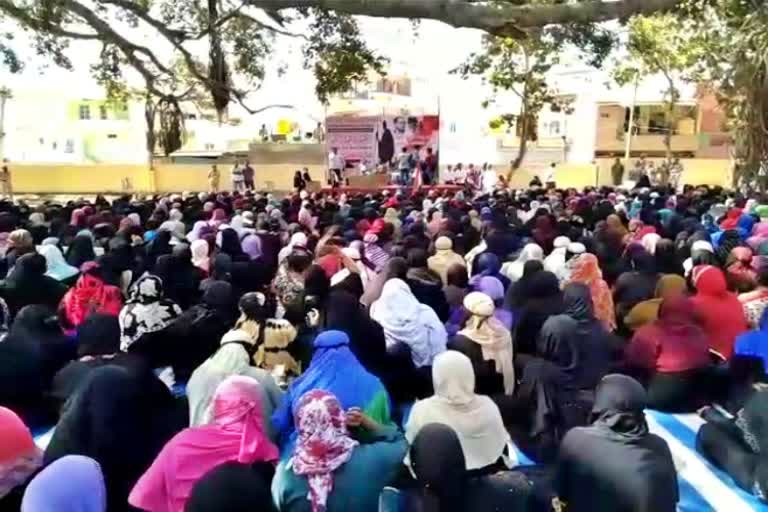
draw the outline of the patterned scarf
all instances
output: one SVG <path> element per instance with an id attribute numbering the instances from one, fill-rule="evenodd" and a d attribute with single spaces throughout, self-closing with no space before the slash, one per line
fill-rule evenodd
<path id="1" fill-rule="evenodd" d="M 299 436 L 291 463 L 295 474 L 307 476 L 310 490 L 308 497 L 312 504 L 312 512 L 325 512 L 328 498 L 333 489 L 333 472 L 344 464 L 349 461 L 358 442 L 350 438 L 347 431 L 344 412 L 336 397 L 325 391 L 315 390 L 307 393 L 300 399 L 295 420 Z"/>

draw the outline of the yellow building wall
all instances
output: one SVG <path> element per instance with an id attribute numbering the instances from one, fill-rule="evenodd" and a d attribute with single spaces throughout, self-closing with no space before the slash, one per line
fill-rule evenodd
<path id="1" fill-rule="evenodd" d="M 13 190 L 17 193 L 82 194 L 134 192 L 162 192 L 203 191 L 208 189 L 207 176 L 210 165 L 192 164 L 159 164 L 154 172 L 141 165 L 61 165 L 39 164 L 11 164 Z M 730 162 L 726 160 L 704 159 L 683 159 L 683 183 L 730 186 Z M 282 164 L 255 166 L 256 173 L 255 177 L 257 189 L 285 191 L 293 189 L 293 176 L 298 166 Z M 562 187 L 575 187 L 594 186 L 596 182 L 594 165 L 560 164 L 556 170 L 556 183 Z M 610 185 L 613 159 L 598 159 L 597 185 Z M 536 173 L 522 168 L 515 172 L 511 180 L 512 187 L 525 188 Z M 219 164 L 221 175 L 220 185 L 222 189 L 231 189 L 230 164 Z M 325 183 L 325 167 L 320 165 L 308 166 L 313 180 Z"/>
<path id="2" fill-rule="evenodd" d="M 13 191 L 19 193 L 84 194 L 90 193 L 159 192 L 204 191 L 208 189 L 207 175 L 211 165 L 191 164 L 159 164 L 153 172 L 143 165 L 66 165 L 44 164 L 11 164 Z M 291 190 L 293 186 L 293 176 L 298 167 L 294 165 L 276 164 L 255 167 L 256 172 L 255 179 L 257 188 L 267 190 Z M 218 164 L 221 174 L 220 187 L 225 190 L 231 187 L 231 164 Z M 308 166 L 313 180 L 324 182 L 325 170 L 323 166 Z"/>

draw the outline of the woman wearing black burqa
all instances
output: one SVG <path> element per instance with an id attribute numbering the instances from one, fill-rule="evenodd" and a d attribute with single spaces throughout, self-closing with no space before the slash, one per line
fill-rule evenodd
<path id="1" fill-rule="evenodd" d="M 456 433 L 449 427 L 443 424 L 433 423 L 425 426 L 419 431 L 410 449 L 410 460 L 418 485 L 413 489 L 406 491 L 401 501 L 405 506 L 401 508 L 389 507 L 391 494 L 386 489 L 382 496 L 383 511 L 406 510 L 414 512 L 493 512 L 502 510 L 513 512 L 530 510 L 533 487 L 526 477 L 518 472 L 504 471 L 482 476 L 471 475 L 465 468 L 466 464 L 461 444 Z"/>
<path id="2" fill-rule="evenodd" d="M 152 370 L 151 366 L 141 357 L 135 354 L 120 351 L 120 326 L 117 316 L 96 313 L 89 316 L 77 329 L 77 359 L 70 362 L 54 375 L 51 391 L 51 396 L 60 407 L 72 396 L 82 382 L 86 380 L 93 371 L 107 365 L 116 365 L 140 375 L 144 373 L 150 374 Z M 161 393 L 164 386 L 159 380 L 155 379 L 151 381 Z"/>
<path id="3" fill-rule="evenodd" d="M 232 285 L 220 280 L 209 285 L 203 294 L 201 303 L 193 306 L 182 313 L 165 331 L 172 345 L 169 363 L 172 367 L 177 381 L 187 380 L 193 371 L 201 364 L 216 352 L 220 345 L 221 338 L 233 326 L 236 319 L 237 307 Z"/>
<path id="4" fill-rule="evenodd" d="M 0 295 L 6 302 L 13 318 L 26 305 L 43 305 L 55 310 L 58 306 L 67 291 L 67 286 L 45 275 L 47 268 L 45 257 L 36 253 L 31 253 L 23 256 L 18 259 L 15 266 L 8 277 L 0 283 Z"/>
<path id="5" fill-rule="evenodd" d="M 28 425 L 37 426 L 48 424 L 57 417 L 57 405 L 46 398 L 53 378 L 57 371 L 75 357 L 75 345 L 63 335 L 54 310 L 38 305 L 30 305 L 21 310 L 15 320 L 9 334 L 0 344 L 0 404 L 13 409 Z"/>
<path id="6" fill-rule="evenodd" d="M 591 416 L 591 426 L 571 429 L 562 442 L 556 468 L 554 487 L 559 499 L 569 512 L 675 512 L 679 498 L 676 472 L 670 451 L 664 440 L 650 433 L 645 419 L 646 393 L 642 385 L 630 377 L 615 374 L 604 377 L 597 389 L 595 402 Z"/>
<path id="7" fill-rule="evenodd" d="M 173 401 L 169 391 L 152 384 L 152 379 L 157 379 L 150 374 L 138 376 L 119 366 L 109 365 L 93 370 L 68 403 L 57 425 L 52 438 L 45 451 L 44 460 L 45 466 L 67 455 L 82 455 L 92 458 L 98 462 L 103 473 L 107 497 L 107 509 L 111 512 L 124 512 L 135 510 L 128 505 L 127 497 L 134 484 L 154 459 L 164 444 L 184 426 L 177 421 L 169 419 L 166 413 Z"/>
<path id="8" fill-rule="evenodd" d="M 92 237 L 86 233 L 75 237 L 69 246 L 66 253 L 66 262 L 79 269 L 84 263 L 96 260 Z"/>
<path id="9" fill-rule="evenodd" d="M 187 244 L 179 244 L 174 249 L 172 255 L 165 255 L 158 258 L 154 273 L 162 280 L 165 296 L 185 310 L 197 303 L 200 296 L 200 285 L 204 278 L 204 272 L 193 264 L 191 250 Z"/>

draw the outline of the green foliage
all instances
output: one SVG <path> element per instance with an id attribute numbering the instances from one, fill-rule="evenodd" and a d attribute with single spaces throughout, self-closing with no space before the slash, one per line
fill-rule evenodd
<path id="1" fill-rule="evenodd" d="M 676 79 L 688 77 L 692 68 L 700 58 L 703 50 L 699 40 L 685 30 L 685 20 L 674 14 L 661 14 L 653 16 L 637 16 L 630 19 L 627 25 L 629 35 L 626 48 L 627 56 L 623 56 L 613 71 L 613 78 L 620 85 L 624 85 L 642 80 L 646 76 L 663 75 L 667 84 L 663 92 L 668 121 L 673 128 L 677 123 L 675 106 L 679 99 L 680 93 L 676 85 Z M 669 129 L 665 134 L 664 140 L 668 159 L 672 158 L 672 140 L 673 130 Z"/>
<path id="2" fill-rule="evenodd" d="M 709 0 L 702 2 L 687 0 L 685 7 L 690 13 L 687 30 L 702 47 L 701 56 L 695 68 L 695 77 L 708 85 L 716 94 L 728 117 L 728 129 L 734 136 L 736 162 L 735 177 L 746 183 L 759 185 L 761 189 L 766 189 L 766 175 L 760 171 L 768 167 L 768 70 L 768 63 L 765 57 L 768 53 L 768 4 L 755 0 Z"/>
<path id="3" fill-rule="evenodd" d="M 325 103 L 331 95 L 348 91 L 357 82 L 366 80 L 370 70 L 383 75 L 387 60 L 375 54 L 367 45 L 363 39 L 356 21 L 352 17 L 319 10 L 313 10 L 308 40 L 304 48 L 305 66 L 313 70 L 317 80 L 316 93 L 321 102 Z"/>
<path id="4" fill-rule="evenodd" d="M 553 111 L 572 111 L 569 102 L 561 99 L 547 81 L 548 75 L 552 68 L 559 63 L 564 50 L 578 47 L 587 62 L 599 66 L 609 54 L 615 41 L 612 34 L 601 28 L 586 24 L 553 26 L 543 30 L 529 31 L 522 37 L 485 36 L 482 52 L 472 54 L 469 59 L 454 71 L 465 78 L 476 75 L 482 76 L 485 82 L 492 86 L 494 95 L 502 91 L 512 92 L 521 102 L 520 112 L 515 114 L 509 113 L 491 121 L 491 129 L 497 129 L 505 124 L 509 126 L 519 125 L 520 145 L 517 157 L 511 164 L 511 169 L 515 170 L 522 164 L 527 150 L 527 142 L 536 140 L 536 123 L 540 112 L 548 104 Z M 481 103 L 486 109 L 493 100 L 488 98 Z"/>

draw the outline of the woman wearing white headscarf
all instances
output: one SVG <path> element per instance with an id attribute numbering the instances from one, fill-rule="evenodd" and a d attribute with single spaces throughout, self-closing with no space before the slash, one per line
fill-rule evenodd
<path id="1" fill-rule="evenodd" d="M 655 255 L 656 246 L 662 237 L 655 233 L 649 233 L 644 235 L 641 241 L 643 247 L 649 255 Z"/>
<path id="2" fill-rule="evenodd" d="M 515 377 L 512 340 L 510 330 L 494 317 L 495 306 L 493 300 L 483 292 L 472 292 L 467 295 L 463 302 L 464 307 L 471 315 L 464 326 L 450 342 L 449 348 L 463 353 L 471 360 L 478 383 L 476 391 L 485 395 L 504 393 L 512 396 L 515 386 Z"/>
<path id="3" fill-rule="evenodd" d="M 475 377 L 471 362 L 466 356 L 457 351 L 449 350 L 435 358 L 432 372 L 435 395 L 427 399 L 419 401 L 414 405 L 406 425 L 406 440 L 412 444 L 422 427 L 432 423 L 440 423 L 449 426 L 456 432 L 464 453 L 467 470 L 473 470 L 495 465 L 501 460 L 510 469 L 516 462 L 507 457 L 515 452 L 508 448 L 511 442 L 498 407 L 489 397 L 475 394 Z M 411 464 L 406 457 L 406 464 Z"/>
<path id="4" fill-rule="evenodd" d="M 691 247 L 691 257 L 687 258 L 683 263 L 683 267 L 685 272 L 685 275 L 688 276 L 693 268 L 693 256 L 699 253 L 703 252 L 707 252 L 714 255 L 714 249 L 711 243 L 707 241 L 703 240 L 698 240 L 693 243 Z"/>
<path id="5" fill-rule="evenodd" d="M 259 382 L 262 395 L 261 403 L 263 418 L 270 418 L 282 401 L 283 393 L 268 371 L 250 365 L 251 358 L 256 349 L 257 340 L 247 332 L 242 330 L 232 330 L 223 336 L 220 348 L 193 372 L 188 382 L 186 390 L 189 404 L 190 426 L 207 425 L 211 420 L 211 406 L 215 392 L 219 384 L 231 376 L 237 375 L 251 377 Z M 276 434 L 270 422 L 266 422 L 265 426 L 270 440 L 275 440 Z"/>
<path id="6" fill-rule="evenodd" d="M 501 273 L 507 277 L 511 283 L 514 283 L 522 277 L 525 263 L 532 260 L 543 261 L 544 257 L 543 249 L 537 244 L 533 243 L 528 243 L 523 249 L 516 260 L 504 263 L 501 269 Z"/>
<path id="7" fill-rule="evenodd" d="M 288 244 L 279 251 L 278 256 L 278 264 L 281 264 L 293 251 L 296 248 L 306 249 L 308 243 L 308 239 L 306 235 L 302 232 L 297 232 L 292 235 Z"/>
<path id="8" fill-rule="evenodd" d="M 545 258 L 543 263 L 544 267 L 544 270 L 554 273 L 556 275 L 564 268 L 566 259 L 567 248 L 571 242 L 569 238 L 564 236 L 559 236 L 554 239 L 553 244 L 554 248 L 550 255 Z"/>
<path id="9" fill-rule="evenodd" d="M 74 284 L 74 278 L 80 274 L 79 269 L 67 263 L 60 250 L 56 245 L 46 245 L 39 246 L 38 252 L 45 257 L 47 266 L 46 275 L 58 281 L 68 284 Z"/>
<path id="10" fill-rule="evenodd" d="M 409 346 L 414 365 L 419 368 L 431 365 L 435 356 L 446 350 L 447 334 L 444 326 L 440 321 L 433 309 L 419 302 L 408 286 L 403 280 L 395 278 L 387 281 L 382 290 L 381 297 L 370 306 L 370 317 L 381 325 L 384 331 L 387 346 L 391 347 L 401 343 Z"/>
<path id="11" fill-rule="evenodd" d="M 190 247 L 192 255 L 192 262 L 194 266 L 204 271 L 206 275 L 210 274 L 211 264 L 209 253 L 210 253 L 210 246 L 206 240 L 198 239 L 193 241 Z"/>

